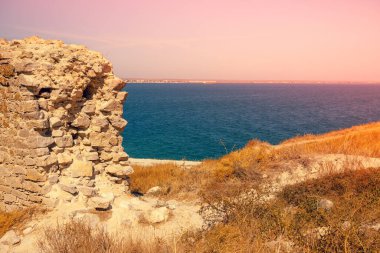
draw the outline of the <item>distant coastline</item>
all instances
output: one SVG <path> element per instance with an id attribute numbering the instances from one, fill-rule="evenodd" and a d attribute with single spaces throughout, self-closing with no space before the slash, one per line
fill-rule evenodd
<path id="1" fill-rule="evenodd" d="M 205 80 L 183 79 L 156 79 L 134 78 L 124 78 L 123 80 L 127 83 L 153 84 L 203 84 L 207 85 L 214 84 L 232 84 L 230 83 L 237 84 L 338 84 L 345 85 L 350 84 L 348 85 L 363 84 L 373 84 L 380 85 L 380 81 L 324 81 L 302 80 Z"/>

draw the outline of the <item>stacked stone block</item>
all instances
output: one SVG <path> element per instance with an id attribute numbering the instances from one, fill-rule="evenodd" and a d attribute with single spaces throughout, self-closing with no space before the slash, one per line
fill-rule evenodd
<path id="1" fill-rule="evenodd" d="M 81 193 L 88 197 L 96 194 L 95 177 L 100 174 L 105 175 L 110 181 L 127 186 L 127 178 L 132 169 L 129 165 L 128 158 L 122 147 L 122 138 L 119 133 L 123 130 L 127 123 L 122 116 L 124 102 L 127 96 L 126 91 L 121 91 L 125 83 L 113 75 L 111 63 L 98 53 L 76 45 L 65 45 L 62 41 L 46 40 L 34 37 L 22 40 L 0 40 L 0 208 L 7 211 L 36 204 L 49 203 L 49 193 L 54 185 L 59 185 L 63 191 L 69 189 L 61 181 L 69 182 L 76 186 L 73 195 Z"/>

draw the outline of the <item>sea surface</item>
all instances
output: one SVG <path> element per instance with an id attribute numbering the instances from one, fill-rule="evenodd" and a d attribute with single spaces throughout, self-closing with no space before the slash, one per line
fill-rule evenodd
<path id="1" fill-rule="evenodd" d="M 219 157 L 235 149 L 243 147 L 250 139 L 259 139 L 273 144 L 277 144 L 286 139 L 299 135 L 310 133 L 317 134 L 361 124 L 380 120 L 380 85 L 311 85 L 269 84 L 217 84 L 213 85 L 191 84 L 127 84 L 125 89 L 129 94 L 124 106 L 124 116 L 129 122 L 123 134 L 123 146 L 130 156 L 136 158 L 179 159 L 197 160 Z"/>

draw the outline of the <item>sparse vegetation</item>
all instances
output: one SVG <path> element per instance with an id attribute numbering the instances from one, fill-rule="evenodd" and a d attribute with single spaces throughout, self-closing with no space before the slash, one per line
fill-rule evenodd
<path id="1" fill-rule="evenodd" d="M 164 242 L 158 238 L 152 241 L 146 240 L 134 240 L 130 238 L 108 233 L 104 228 L 100 227 L 95 228 L 84 222 L 80 221 L 72 221 L 65 224 L 58 224 L 55 227 L 45 228 L 41 237 L 38 242 L 38 245 L 40 252 L 45 253 L 138 253 L 142 252 L 151 253 L 160 253 L 173 252 L 173 250 Z"/>
<path id="2" fill-rule="evenodd" d="M 39 243 L 40 250 L 45 253 L 88 252 L 200 252 L 206 253 L 259 252 L 380 252 L 380 168 L 365 169 L 360 161 L 350 160 L 342 165 L 343 169 L 337 174 L 334 162 L 327 162 L 321 167 L 322 177 L 287 186 L 269 198 L 268 192 L 261 188 L 265 174 L 275 171 L 288 161 L 295 161 L 306 165 L 313 154 L 344 154 L 380 157 L 380 123 L 318 136 L 299 137 L 288 141 L 277 147 L 258 141 L 252 141 L 242 149 L 234 151 L 216 160 L 207 160 L 198 166 L 188 169 L 172 164 L 165 164 L 146 167 L 134 166 L 135 171 L 130 178 L 130 191 L 144 194 L 151 188 L 159 185 L 162 189 L 158 196 L 162 198 L 199 199 L 206 204 L 202 211 L 209 227 L 203 230 L 185 233 L 175 245 L 158 239 L 151 241 L 140 241 L 118 235 L 111 235 L 101 228 L 91 228 L 85 223 L 72 222 L 53 228 L 47 228 Z M 2 233 L 18 222 L 1 223 L 4 216 L 0 216 L 0 224 L 5 224 Z M 331 203 L 331 206 L 323 207 L 323 201 Z M 14 214 L 16 218 L 6 218 L 10 220 L 21 220 Z"/>
<path id="3" fill-rule="evenodd" d="M 290 139 L 282 143 L 281 153 L 291 150 L 293 150 L 299 154 L 329 154 L 327 153 L 336 154 L 357 155 L 380 158 L 380 122 L 369 124 L 357 126 L 351 128 L 332 132 L 320 135 L 307 135 Z"/>
<path id="4" fill-rule="evenodd" d="M 239 201 L 231 201 L 227 197 L 223 203 L 224 209 L 229 213 L 228 217 L 210 229 L 191 236 L 197 252 L 286 252 L 287 247 L 291 248 L 291 252 L 377 252 L 380 248 L 380 233 L 376 231 L 374 225 L 380 223 L 380 170 L 376 169 L 367 170 L 363 169 L 356 171 L 350 171 L 329 176 L 286 187 L 276 198 L 266 202 L 261 201 L 258 196 Z M 335 205 L 329 210 L 323 209 L 318 204 L 320 200 L 326 198 L 331 199 Z"/>
<path id="5" fill-rule="evenodd" d="M 164 164 L 160 165 L 156 165 L 148 167 L 138 166 L 134 166 L 134 172 L 130 178 L 130 188 L 132 192 L 144 194 L 151 188 L 159 185 L 163 190 L 158 194 L 162 197 L 175 196 L 173 195 L 192 198 L 197 191 L 200 184 L 207 174 L 205 171 L 201 171 L 199 168 L 187 169 L 178 166 L 174 164 Z"/>

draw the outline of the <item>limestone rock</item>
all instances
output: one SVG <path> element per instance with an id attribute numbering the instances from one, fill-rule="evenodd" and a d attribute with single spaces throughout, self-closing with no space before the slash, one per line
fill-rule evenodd
<path id="1" fill-rule="evenodd" d="M 318 207 L 326 210 L 329 210 L 333 208 L 334 204 L 331 200 L 325 199 L 321 199 L 318 204 Z"/>
<path id="2" fill-rule="evenodd" d="M 158 208 L 151 210 L 144 215 L 145 219 L 150 223 L 159 223 L 167 221 L 169 217 L 169 210 L 165 207 L 161 207 L 159 208 Z"/>
<path id="3" fill-rule="evenodd" d="M 110 122 L 113 127 L 119 131 L 122 131 L 126 126 L 128 122 L 125 119 L 118 117 L 113 116 L 109 118 Z"/>
<path id="4" fill-rule="evenodd" d="M 54 138 L 54 140 L 57 146 L 61 148 L 70 147 L 74 146 L 73 145 L 73 140 L 72 135 L 64 135 L 66 136 L 58 137 Z"/>
<path id="5" fill-rule="evenodd" d="M 61 184 L 59 185 L 62 190 L 71 194 L 74 195 L 78 193 L 78 188 L 77 190 L 76 186 L 72 185 L 67 185 Z"/>
<path id="6" fill-rule="evenodd" d="M 111 200 L 103 197 L 93 197 L 89 199 L 89 205 L 93 208 L 97 209 L 98 210 L 106 210 L 110 208 L 111 204 Z"/>
<path id="7" fill-rule="evenodd" d="M 33 227 L 28 227 L 23 230 L 23 235 L 27 235 L 31 233 L 33 231 Z"/>
<path id="8" fill-rule="evenodd" d="M 70 155 L 62 153 L 61 153 L 57 155 L 58 163 L 59 164 L 61 165 L 68 164 L 72 163 L 73 159 Z"/>
<path id="9" fill-rule="evenodd" d="M 50 120 L 50 126 L 53 128 L 58 127 L 63 125 L 62 121 L 58 118 L 56 117 L 51 117 Z"/>
<path id="10" fill-rule="evenodd" d="M 80 128 L 88 128 L 91 122 L 89 116 L 85 114 L 82 114 L 80 115 L 76 118 L 72 124 L 74 126 Z"/>
<path id="11" fill-rule="evenodd" d="M 158 186 L 156 186 L 151 188 L 145 193 L 148 195 L 154 195 L 160 193 L 162 191 L 162 187 Z"/>
<path id="12" fill-rule="evenodd" d="M 105 169 L 107 173 L 113 176 L 119 177 L 121 178 L 125 178 L 132 173 L 133 173 L 133 168 L 130 166 L 112 165 L 110 165 L 105 168 Z"/>
<path id="13" fill-rule="evenodd" d="M 13 68 L 15 67 L 9 64 L 2 64 L 4 65 L 0 65 L 0 74 L 4 76 L 5 77 L 10 77 L 14 75 L 15 68 Z"/>
<path id="14" fill-rule="evenodd" d="M 79 191 L 80 192 L 85 196 L 90 197 L 94 196 L 96 192 L 94 188 L 90 187 L 81 186 L 83 187 L 78 187 Z"/>
<path id="15" fill-rule="evenodd" d="M 82 177 L 92 177 L 93 175 L 93 166 L 92 162 L 84 160 L 77 159 L 73 159 L 73 161 L 72 163 L 68 169 L 69 172 L 70 170 L 71 175 L 73 178 Z"/>
<path id="16" fill-rule="evenodd" d="M 7 245 L 14 245 L 20 242 L 21 240 L 19 236 L 18 237 L 14 230 L 9 230 L 11 231 L 6 232 L 0 240 L 0 244 Z"/>

